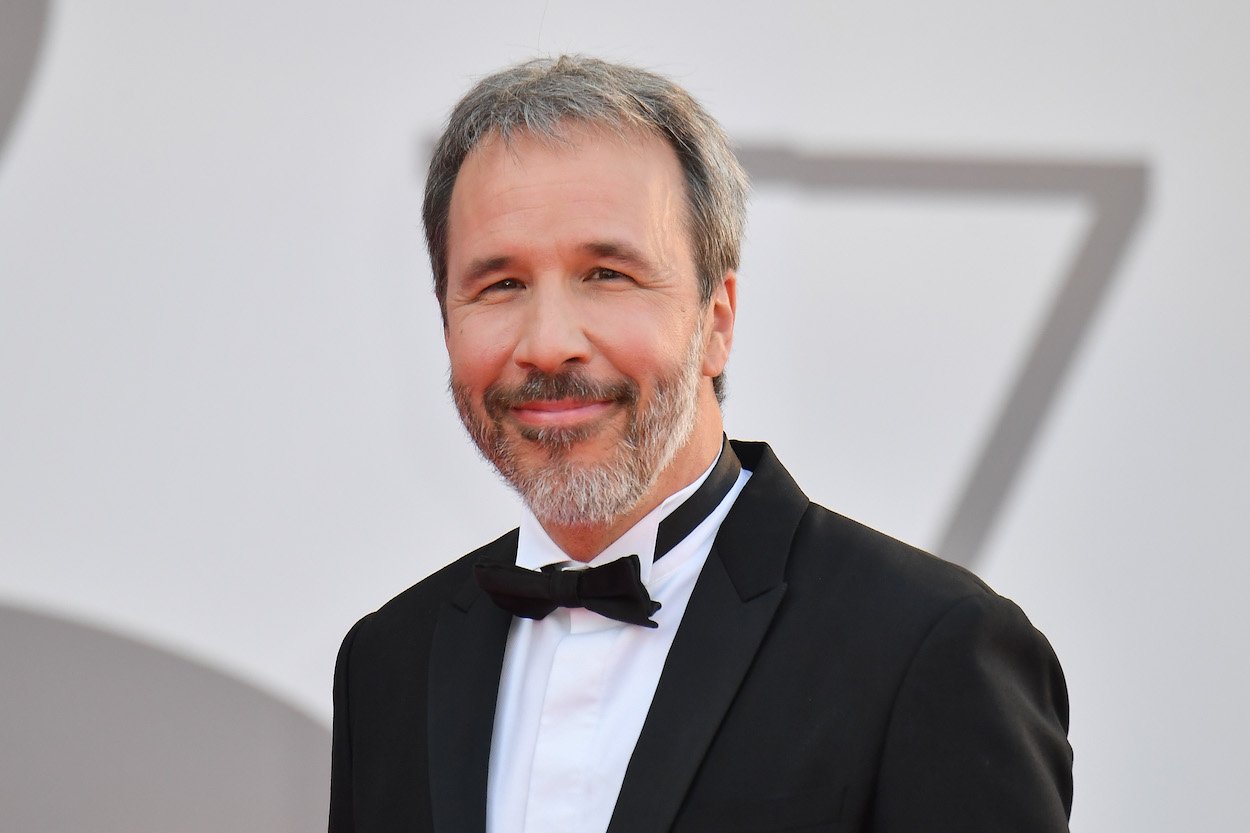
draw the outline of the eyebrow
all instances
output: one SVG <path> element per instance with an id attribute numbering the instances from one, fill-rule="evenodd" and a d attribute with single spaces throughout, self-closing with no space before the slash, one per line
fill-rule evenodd
<path id="1" fill-rule="evenodd" d="M 494 256 L 472 260 L 464 274 L 465 282 L 470 283 L 492 273 L 508 269 L 513 263 L 513 259 L 507 256 Z"/>
<path id="2" fill-rule="evenodd" d="M 637 268 L 647 269 L 651 268 L 651 263 L 640 250 L 629 244 L 617 241 L 593 241 L 585 244 L 580 247 L 582 251 L 595 257 L 612 260 Z"/>

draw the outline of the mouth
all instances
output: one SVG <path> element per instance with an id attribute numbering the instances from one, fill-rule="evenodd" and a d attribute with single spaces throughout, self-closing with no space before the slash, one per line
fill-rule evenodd
<path id="1" fill-rule="evenodd" d="M 510 409 L 511 416 L 519 423 L 524 426 L 537 429 L 565 428 L 580 427 L 596 420 L 615 408 L 619 403 L 612 400 L 590 400 L 570 398 L 549 400 L 533 400 L 520 403 Z"/>
<path id="2" fill-rule="evenodd" d="M 548 375 L 531 372 L 523 384 L 511 389 L 498 384 L 487 389 L 483 397 L 483 405 L 488 416 L 498 424 L 511 423 L 524 437 L 541 441 L 557 438 L 565 442 L 585 437 L 594 432 L 600 424 L 621 410 L 630 408 L 638 399 L 637 385 L 629 381 L 600 382 L 575 373 Z"/>

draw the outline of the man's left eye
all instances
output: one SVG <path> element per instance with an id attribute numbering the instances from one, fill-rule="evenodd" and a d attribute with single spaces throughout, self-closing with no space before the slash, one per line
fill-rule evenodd
<path id="1" fill-rule="evenodd" d="M 589 275 L 589 280 L 602 281 L 606 281 L 631 280 L 628 276 L 614 270 L 605 268 L 596 268 Z"/>

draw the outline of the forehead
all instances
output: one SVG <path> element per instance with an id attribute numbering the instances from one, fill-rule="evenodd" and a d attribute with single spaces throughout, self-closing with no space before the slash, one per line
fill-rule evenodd
<path id="1" fill-rule="evenodd" d="M 689 248 L 685 240 L 686 196 L 684 174 L 676 154 L 666 140 L 648 131 L 619 131 L 576 123 L 567 125 L 556 138 L 521 132 L 504 139 L 497 135 L 487 137 L 467 155 L 456 180 L 448 213 L 448 264 L 450 277 L 466 259 L 482 257 L 487 249 L 525 244 L 585 243 L 588 238 L 631 238 L 634 243 Z"/>
<path id="2" fill-rule="evenodd" d="M 571 168 L 608 161 L 632 167 L 659 166 L 681 178 L 682 172 L 678 158 L 669 141 L 656 132 L 637 126 L 601 124 L 564 118 L 553 129 L 537 132 L 521 129 L 502 134 L 497 131 L 487 134 L 466 154 L 457 177 L 457 186 L 467 173 L 487 171 L 497 176 L 519 169 L 540 170 L 545 161 L 557 166 Z"/>

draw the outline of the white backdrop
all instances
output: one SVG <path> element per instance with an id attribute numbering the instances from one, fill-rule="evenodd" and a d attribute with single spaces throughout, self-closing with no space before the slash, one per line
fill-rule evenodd
<path id="1" fill-rule="evenodd" d="M 987 581 L 1019 602 L 1052 641 L 1069 676 L 1076 769 L 1075 831 L 1238 829 L 1250 822 L 1241 797 L 1250 734 L 1245 514 L 1250 505 L 1250 234 L 1250 108 L 1245 107 L 1250 7 L 1236 2 L 879 2 L 458 2 L 222 0 L 173 3 L 4 0 L 0 27 L 35 44 L 30 82 L 0 87 L 19 106 L 0 142 L 0 528 L 1 654 L 0 736 L 73 756 L 78 736 L 21 735 L 36 688 L 44 663 L 57 663 L 49 622 L 65 622 L 101 652 L 137 645 L 206 674 L 178 697 L 244 689 L 305 719 L 314 742 L 330 719 L 329 684 L 337 642 L 354 620 L 438 566 L 514 525 L 516 506 L 464 439 L 445 391 L 445 361 L 418 220 L 424 152 L 452 102 L 477 76 L 530 55 L 578 51 L 637 63 L 673 76 L 699 96 L 744 148 L 789 148 L 823 159 L 1051 160 L 1058 164 L 1132 163 L 1148 174 L 1146 210 L 975 562 Z M 769 440 L 815 500 L 922 546 L 934 547 L 1094 216 L 1081 197 L 797 188 L 763 174 L 752 201 L 727 417 L 731 435 Z M 289 830 L 322 813 L 322 759 L 276 755 L 268 777 L 312 780 L 316 798 L 234 826 Z M 0 792 L 0 809 L 21 805 L 22 830 L 53 829 L 51 804 Z M 14 752 L 0 741 L 0 773 L 21 769 Z M 181 830 L 224 829 L 220 818 L 181 821 Z M 11 51 L 6 79 L 26 78 Z M 123 817 L 112 830 L 148 829 Z"/>

